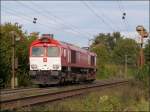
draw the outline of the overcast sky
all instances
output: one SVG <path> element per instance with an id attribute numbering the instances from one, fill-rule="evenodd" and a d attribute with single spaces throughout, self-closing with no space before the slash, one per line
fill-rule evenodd
<path id="1" fill-rule="evenodd" d="M 148 31 L 149 27 L 149 1 L 18 1 L 1 1 L 1 23 L 10 22 L 14 23 L 17 22 L 23 26 L 23 30 L 29 33 L 34 31 L 35 32 L 40 32 L 40 34 L 47 33 L 53 33 L 56 39 L 64 41 L 75 44 L 81 46 L 88 46 L 88 40 L 92 38 L 99 33 L 104 33 L 116 31 L 120 31 L 122 35 L 132 38 L 138 38 L 138 34 L 136 33 L 135 29 L 137 25 L 143 25 Z M 35 25 L 33 22 L 33 18 L 37 18 L 37 22 Z M 122 18 L 124 11 L 126 13 L 124 21 Z"/>

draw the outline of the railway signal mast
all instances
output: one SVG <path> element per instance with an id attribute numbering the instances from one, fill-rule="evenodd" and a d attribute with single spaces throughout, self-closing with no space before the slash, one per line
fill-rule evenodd
<path id="1" fill-rule="evenodd" d="M 18 58 L 16 56 L 16 52 L 15 54 L 16 50 L 16 41 L 20 41 L 24 39 L 23 38 L 21 34 L 20 36 L 16 31 L 11 31 L 10 33 L 12 37 L 12 70 L 11 83 L 11 87 L 13 90 L 16 86 L 17 88 L 18 82 L 18 80 L 16 75 L 16 71 L 18 67 Z M 20 24 L 19 26 L 18 24 L 19 23 L 15 23 L 16 27 L 21 28 Z"/>
<path id="2" fill-rule="evenodd" d="M 16 74 L 15 65 L 16 65 L 15 62 L 16 64 L 15 57 L 16 59 L 15 54 L 15 44 L 16 36 L 14 31 L 11 32 L 12 36 L 12 71 L 11 84 L 11 88 L 14 89 L 16 85 Z"/>
<path id="3" fill-rule="evenodd" d="M 144 58 L 143 45 L 143 39 L 148 37 L 149 34 L 148 33 L 145 28 L 141 25 L 138 25 L 136 28 L 136 30 L 140 36 L 141 43 L 140 48 L 140 52 L 139 63 L 138 63 L 141 68 L 143 67 L 144 63 Z"/>

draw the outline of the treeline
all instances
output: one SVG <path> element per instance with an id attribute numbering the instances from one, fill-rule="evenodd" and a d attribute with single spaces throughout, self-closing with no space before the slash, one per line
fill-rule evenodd
<path id="1" fill-rule="evenodd" d="M 115 32 L 111 34 L 110 33 L 106 34 L 102 33 L 99 34 L 95 37 L 91 46 L 91 50 L 97 53 L 97 63 L 98 73 L 97 73 L 99 78 L 106 78 L 110 76 L 110 74 L 114 74 L 114 75 L 118 74 L 118 69 L 121 75 L 124 72 L 125 56 L 127 56 L 127 65 L 131 68 L 137 68 L 137 61 L 138 59 L 140 46 L 139 45 L 135 40 L 128 38 L 123 37 L 119 32 Z M 15 31 L 20 39 L 20 40 L 16 42 L 15 47 L 16 45 L 16 58 L 18 58 L 18 69 L 16 69 L 16 72 L 18 79 L 19 86 L 26 86 L 30 84 L 29 69 L 29 61 L 28 57 L 29 53 L 29 46 L 32 41 L 36 39 L 37 38 L 33 36 L 29 36 L 26 32 L 23 32 L 22 27 L 14 24 L 8 23 L 4 24 L 1 24 L 0 27 L 1 31 L 0 32 L 0 79 L 0 86 L 2 87 L 6 87 L 10 86 L 11 76 L 12 72 L 11 71 L 12 48 L 12 36 L 11 31 Z M 147 44 L 145 46 L 144 51 L 146 55 L 145 58 L 146 66 L 150 64 L 150 60 L 148 55 L 150 54 L 150 39 Z"/>
<path id="2" fill-rule="evenodd" d="M 96 52 L 97 56 L 97 66 L 98 70 L 97 74 L 98 78 L 102 78 L 117 77 L 134 77 L 140 80 L 145 81 L 148 86 L 149 73 L 150 59 L 150 39 L 148 39 L 148 40 L 144 46 L 145 64 L 142 69 L 139 66 L 139 58 L 140 48 L 140 44 L 135 41 L 134 39 L 128 38 L 125 37 L 120 34 L 120 32 L 115 32 L 111 34 L 109 33 L 103 34 L 105 33 L 101 33 L 96 36 L 95 37 L 91 46 L 92 51 Z"/>
<path id="3" fill-rule="evenodd" d="M 115 32 L 112 34 L 104 34 L 102 33 L 95 37 L 94 41 L 91 47 L 92 47 L 93 51 L 95 51 L 97 53 L 98 59 L 99 59 L 98 64 L 102 65 L 108 63 L 110 63 L 121 64 L 121 65 L 125 63 L 125 57 L 127 54 L 128 60 L 128 64 L 132 66 L 136 66 L 137 62 L 137 60 L 139 52 L 139 46 L 137 42 L 135 40 L 128 38 L 123 37 L 119 32 Z"/>

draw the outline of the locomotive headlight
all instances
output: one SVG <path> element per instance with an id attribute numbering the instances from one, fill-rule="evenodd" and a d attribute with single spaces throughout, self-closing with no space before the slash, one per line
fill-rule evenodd
<path id="1" fill-rule="evenodd" d="M 53 69 L 57 70 L 58 68 L 59 70 L 59 65 L 58 64 L 54 64 L 53 67 Z"/>
<path id="2" fill-rule="evenodd" d="M 36 69 L 37 69 L 37 65 L 36 64 L 32 64 L 31 67 L 33 70 Z"/>

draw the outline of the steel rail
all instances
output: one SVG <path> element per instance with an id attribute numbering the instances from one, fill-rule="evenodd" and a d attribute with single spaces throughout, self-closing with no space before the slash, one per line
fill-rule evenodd
<path id="1" fill-rule="evenodd" d="M 80 86 L 85 85 L 90 83 L 85 83 L 83 84 L 70 84 L 69 86 L 67 85 L 61 86 L 55 85 L 57 86 L 49 86 L 41 88 L 37 87 L 27 87 L 23 88 L 22 86 L 22 88 L 8 89 L 1 89 L 0 94 L 0 95 L 4 95 L 9 94 L 7 95 L 15 93 L 27 92 L 33 90 L 31 91 L 35 90 L 38 91 L 39 90 L 43 90 L 50 89 L 55 87 L 60 88 L 64 87 L 68 87 L 71 86 L 69 87 L 74 86 Z"/>
<path id="2" fill-rule="evenodd" d="M 41 89 L 39 88 L 34 88 L 31 87 L 27 88 L 17 88 L 13 89 L 1 90 L 0 94 L 2 95 L 5 94 L 9 94 L 14 93 L 28 91 Z"/>
<path id="3" fill-rule="evenodd" d="M 25 106 L 41 104 L 43 103 L 50 102 L 58 100 L 62 100 L 62 99 L 78 95 L 86 93 L 90 91 L 92 91 L 103 88 L 108 87 L 114 86 L 120 84 L 118 85 L 123 84 L 125 84 L 129 82 L 128 80 L 123 80 L 119 81 L 114 81 L 108 82 L 101 84 L 96 84 L 89 86 L 91 85 L 89 85 L 85 87 L 77 88 L 69 90 L 60 91 L 52 93 L 47 93 L 39 95 L 23 97 L 21 98 L 13 99 L 9 100 L 9 99 L 2 101 L 0 101 L 1 108 L 2 110 L 11 109 L 20 108 Z"/>

